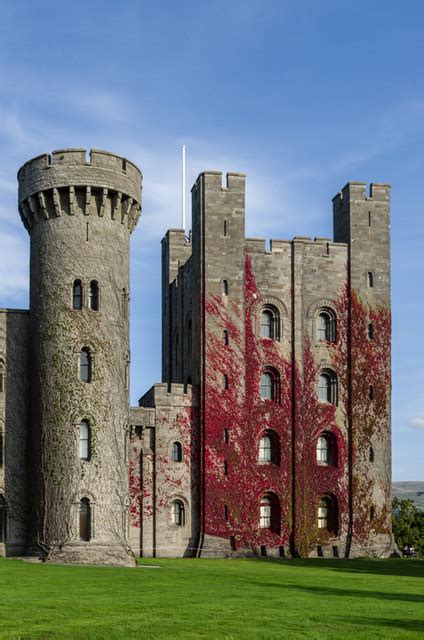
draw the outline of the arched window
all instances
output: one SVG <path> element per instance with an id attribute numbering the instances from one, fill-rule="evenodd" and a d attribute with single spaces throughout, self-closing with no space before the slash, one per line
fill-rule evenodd
<path id="1" fill-rule="evenodd" d="M 372 272 L 370 270 L 367 274 L 367 283 L 369 288 L 373 288 L 374 284 L 374 276 Z"/>
<path id="2" fill-rule="evenodd" d="M 278 532 L 280 528 L 280 523 L 279 504 L 277 496 L 271 493 L 268 493 L 262 497 L 260 502 L 259 525 L 261 529 L 269 529 L 275 532 Z"/>
<path id="3" fill-rule="evenodd" d="M 278 436 L 275 432 L 271 430 L 267 430 L 261 437 L 259 443 L 258 463 L 263 464 L 279 464 L 279 441 Z"/>
<path id="4" fill-rule="evenodd" d="M 326 530 L 333 534 L 337 534 L 337 522 L 338 518 L 337 509 L 337 502 L 334 496 L 328 495 L 322 497 L 319 503 L 318 508 L 318 528 Z"/>
<path id="5" fill-rule="evenodd" d="M 77 310 L 81 310 L 83 306 L 83 286 L 81 280 L 80 281 L 79 279 L 74 281 L 73 288 L 73 309 Z"/>
<path id="6" fill-rule="evenodd" d="M 223 281 L 222 279 L 222 295 L 224 296 L 228 296 L 229 291 L 229 287 L 228 282 L 225 278 Z"/>
<path id="7" fill-rule="evenodd" d="M 337 448 L 336 441 L 332 433 L 322 433 L 318 438 L 316 452 L 317 462 L 322 465 L 327 465 L 336 466 L 337 462 Z"/>
<path id="8" fill-rule="evenodd" d="M 262 463 L 270 463 L 272 457 L 271 440 L 269 436 L 265 435 L 260 439 L 259 448 L 259 456 L 258 460 Z"/>
<path id="9" fill-rule="evenodd" d="M 90 430 L 90 426 L 87 420 L 82 420 L 79 426 L 79 455 L 80 459 L 89 461 L 90 457 L 90 443 L 91 437 Z"/>
<path id="10" fill-rule="evenodd" d="M 87 383 L 91 382 L 92 374 L 92 359 L 91 354 L 89 348 L 83 348 L 80 353 L 79 360 L 80 376 L 80 380 Z"/>
<path id="11" fill-rule="evenodd" d="M 261 499 L 260 508 L 260 528 L 271 528 L 271 501 L 269 497 L 265 496 Z"/>
<path id="12" fill-rule="evenodd" d="M 172 448 L 172 461 L 175 462 L 182 462 L 183 453 L 182 452 L 182 446 L 180 442 L 177 441 L 173 443 Z"/>
<path id="13" fill-rule="evenodd" d="M 261 374 L 260 385 L 260 395 L 262 399 L 267 400 L 278 401 L 279 397 L 279 378 L 278 373 L 273 370 L 266 370 Z"/>
<path id="14" fill-rule="evenodd" d="M 228 330 L 223 330 L 223 344 L 226 346 L 230 345 L 229 344 L 229 335 Z"/>
<path id="15" fill-rule="evenodd" d="M 83 498 L 80 500 L 79 515 L 79 528 L 80 540 L 88 542 L 91 538 L 91 509 L 90 502 L 88 498 Z"/>
<path id="16" fill-rule="evenodd" d="M 322 371 L 319 375 L 318 386 L 318 397 L 320 401 L 327 402 L 337 406 L 338 398 L 338 388 L 337 375 L 332 371 L 327 369 Z"/>
<path id="17" fill-rule="evenodd" d="M 261 337 L 274 340 L 280 340 L 280 316 L 278 310 L 273 305 L 268 305 L 261 311 L 260 332 Z"/>
<path id="18" fill-rule="evenodd" d="M 7 538 L 7 512 L 6 501 L 3 495 L 0 495 L 0 543 L 5 543 Z"/>
<path id="19" fill-rule="evenodd" d="M 172 524 L 179 526 L 185 526 L 185 508 L 183 502 L 180 500 L 174 500 L 172 503 L 171 516 Z"/>
<path id="20" fill-rule="evenodd" d="M 89 293 L 89 308 L 94 311 L 98 311 L 99 309 L 99 286 L 97 281 L 93 280 L 90 282 Z"/>
<path id="21" fill-rule="evenodd" d="M 328 310 L 323 310 L 318 314 L 316 321 L 316 334 L 317 340 L 322 341 L 334 342 L 336 338 L 336 322 L 334 314 Z"/>

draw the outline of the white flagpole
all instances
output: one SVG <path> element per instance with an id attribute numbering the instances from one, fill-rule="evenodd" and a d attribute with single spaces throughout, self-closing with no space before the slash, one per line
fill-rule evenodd
<path id="1" fill-rule="evenodd" d="M 186 224 L 186 195 L 185 191 L 186 175 L 186 146 L 182 144 L 182 227 L 185 232 Z"/>

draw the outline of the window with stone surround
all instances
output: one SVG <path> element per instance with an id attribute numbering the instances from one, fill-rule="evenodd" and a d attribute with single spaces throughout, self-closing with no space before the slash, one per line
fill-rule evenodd
<path id="1" fill-rule="evenodd" d="M 318 380 L 318 398 L 320 401 L 329 403 L 334 405 L 338 405 L 338 381 L 335 372 L 329 369 L 325 369 L 320 372 Z"/>
<path id="2" fill-rule="evenodd" d="M 86 383 L 90 383 L 92 379 L 92 356 L 89 347 L 85 347 L 80 351 L 79 358 L 79 370 L 80 380 Z"/>
<path id="3" fill-rule="evenodd" d="M 85 497 L 80 500 L 79 509 L 79 536 L 81 541 L 87 542 L 91 540 L 91 509 L 90 500 Z"/>
<path id="4" fill-rule="evenodd" d="M 79 456 L 81 460 L 89 461 L 91 456 L 91 441 L 91 433 L 90 426 L 88 421 L 84 419 L 80 422 L 79 427 Z"/>
<path id="5" fill-rule="evenodd" d="M 277 402 L 279 401 L 280 383 L 279 373 L 275 369 L 267 368 L 261 375 L 260 384 L 260 395 L 261 399 L 265 400 L 269 400 Z"/>
<path id="6" fill-rule="evenodd" d="M 319 501 L 317 523 L 319 529 L 324 529 L 333 534 L 337 534 L 337 502 L 335 497 L 329 494 L 322 497 Z"/>
<path id="7" fill-rule="evenodd" d="M 90 283 L 89 290 L 89 308 L 93 311 L 98 311 L 99 309 L 99 286 L 97 281 L 93 279 Z"/>
<path id="8" fill-rule="evenodd" d="M 83 307 L 83 289 L 82 280 L 78 279 L 74 281 L 73 288 L 73 309 L 76 310 L 81 310 Z"/>
<path id="9" fill-rule="evenodd" d="M 318 341 L 335 342 L 336 338 L 336 321 L 335 314 L 331 310 L 327 309 L 322 309 L 316 319 L 316 337 Z"/>
<path id="10" fill-rule="evenodd" d="M 185 508 L 184 503 L 180 500 L 173 500 L 171 508 L 171 520 L 173 525 L 180 526 L 185 526 Z"/>
<path id="11" fill-rule="evenodd" d="M 279 340 L 281 332 L 280 329 L 280 315 L 278 310 L 275 306 L 271 305 L 266 305 L 263 309 L 261 313 L 260 326 L 260 334 L 262 338 L 274 340 Z"/>
<path id="12" fill-rule="evenodd" d="M 183 456 L 182 446 L 180 442 L 176 441 L 172 444 L 172 461 L 178 463 L 182 462 Z"/>

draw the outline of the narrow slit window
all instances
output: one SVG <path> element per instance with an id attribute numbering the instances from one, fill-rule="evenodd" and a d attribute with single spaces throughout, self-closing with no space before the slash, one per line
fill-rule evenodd
<path id="1" fill-rule="evenodd" d="M 228 390 L 229 386 L 228 376 L 225 373 L 223 376 L 223 388 L 224 390 Z"/>
<path id="2" fill-rule="evenodd" d="M 90 383 L 92 378 L 92 359 L 90 351 L 88 348 L 83 348 L 80 353 L 79 360 L 80 378 L 81 382 Z"/>
<path id="3" fill-rule="evenodd" d="M 375 386 L 371 385 L 369 387 L 369 398 L 370 400 L 374 400 L 375 394 L 374 387 Z"/>
<path id="4" fill-rule="evenodd" d="M 83 306 L 83 286 L 81 280 L 76 280 L 74 281 L 73 290 L 73 309 L 76 310 L 81 310 Z"/>
<path id="5" fill-rule="evenodd" d="M 89 308 L 94 311 L 98 311 L 99 309 L 99 286 L 97 281 L 93 280 L 90 282 L 89 295 Z"/>
<path id="6" fill-rule="evenodd" d="M 368 288 L 373 288 L 374 286 L 374 276 L 372 272 L 368 272 L 367 277 Z"/>
<path id="7" fill-rule="evenodd" d="M 229 442 L 229 430 L 226 428 L 224 428 L 223 433 L 223 439 L 225 444 L 228 444 Z"/>
<path id="8" fill-rule="evenodd" d="M 224 224 L 223 233 L 224 237 L 227 236 L 227 222 L 228 221 L 224 220 Z"/>
<path id="9" fill-rule="evenodd" d="M 368 324 L 368 337 L 371 341 L 372 340 L 374 339 L 374 326 L 372 322 Z"/>
<path id="10" fill-rule="evenodd" d="M 89 424 L 87 420 L 82 420 L 79 426 L 79 455 L 80 459 L 88 461 L 90 458 L 90 428 Z"/>
<path id="11" fill-rule="evenodd" d="M 223 333 L 223 344 L 226 346 L 230 345 L 229 344 L 229 335 L 228 330 L 224 330 Z"/>
<path id="12" fill-rule="evenodd" d="M 229 292 L 229 287 L 228 280 L 224 279 L 223 281 L 222 279 L 222 295 L 224 296 L 228 296 Z"/>
<path id="13" fill-rule="evenodd" d="M 87 542 L 91 540 L 91 507 L 90 502 L 88 498 L 82 498 L 80 502 L 79 515 L 79 524 L 80 540 Z"/>

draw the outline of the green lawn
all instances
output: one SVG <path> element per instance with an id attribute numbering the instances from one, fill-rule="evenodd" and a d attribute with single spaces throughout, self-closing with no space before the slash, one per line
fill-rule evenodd
<path id="1" fill-rule="evenodd" d="M 183 559 L 143 561 L 142 565 L 154 564 L 160 568 L 139 567 L 134 569 L 32 564 L 16 560 L 2 559 L 0 565 L 0 638 L 100 638 L 108 640 L 114 638 L 229 638 L 257 639 L 282 638 L 412 638 L 424 637 L 424 560 L 409 559 L 373 560 L 208 560 Z"/>

